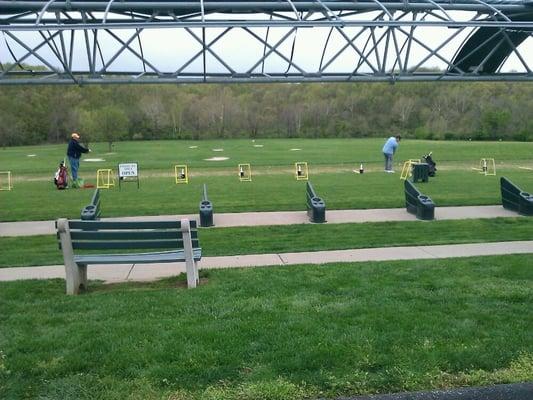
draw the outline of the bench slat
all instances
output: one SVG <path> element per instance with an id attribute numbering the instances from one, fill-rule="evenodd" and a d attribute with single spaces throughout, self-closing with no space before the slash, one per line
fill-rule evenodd
<path id="1" fill-rule="evenodd" d="M 176 248 L 183 249 L 183 240 L 172 239 L 174 240 L 141 241 L 117 241 L 95 242 L 73 241 L 72 244 L 73 249 L 78 250 L 101 250 L 124 249 L 149 249 Z M 197 248 L 199 242 L 197 239 L 192 239 L 192 246 Z"/>
<path id="2" fill-rule="evenodd" d="M 135 254 L 114 254 L 106 255 L 108 254 L 86 255 L 74 255 L 74 261 L 78 264 L 127 264 L 148 263 L 171 262 L 185 262 L 184 251 L 170 251 L 168 252 L 137 253 Z M 199 261 L 201 258 L 201 248 L 193 248 L 193 256 L 195 261 Z"/>
<path id="3" fill-rule="evenodd" d="M 181 229 L 181 221 L 91 221 L 69 220 L 69 228 L 73 230 L 75 229 L 92 230 L 103 230 L 107 229 L 110 230 L 143 229 Z M 196 221 L 191 219 L 190 224 L 191 229 L 196 228 Z"/>
<path id="4" fill-rule="evenodd" d="M 113 240 L 144 240 L 167 239 L 182 239 L 183 235 L 181 231 L 175 230 L 168 230 L 162 231 L 158 230 L 150 231 L 81 231 L 73 230 L 71 233 L 71 237 L 73 241 L 80 240 L 102 241 Z M 198 238 L 198 231 L 191 231 L 191 236 L 194 240 Z"/>

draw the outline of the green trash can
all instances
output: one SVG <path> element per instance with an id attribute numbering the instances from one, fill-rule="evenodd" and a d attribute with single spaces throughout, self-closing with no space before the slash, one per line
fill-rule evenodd
<path id="1" fill-rule="evenodd" d="M 429 172 L 429 165 L 426 163 L 414 163 L 413 166 L 412 176 L 413 182 L 414 183 L 421 181 L 422 182 L 428 182 Z"/>

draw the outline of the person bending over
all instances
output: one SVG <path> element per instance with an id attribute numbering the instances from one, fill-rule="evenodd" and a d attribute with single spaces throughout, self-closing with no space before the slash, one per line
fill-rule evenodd
<path id="1" fill-rule="evenodd" d="M 398 148 L 401 138 L 400 134 L 389 138 L 385 143 L 382 150 L 385 158 L 385 172 L 390 173 L 394 173 L 393 167 L 393 156 Z"/>

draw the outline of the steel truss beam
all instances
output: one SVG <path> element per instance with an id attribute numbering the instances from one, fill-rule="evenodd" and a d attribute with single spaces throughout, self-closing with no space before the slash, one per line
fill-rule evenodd
<path id="1" fill-rule="evenodd" d="M 62 84 L 244 82 L 415 81 L 498 81 L 533 81 L 533 4 L 521 1 L 446 0 L 400 1 L 373 0 L 335 1 L 322 0 L 306 1 L 292 0 L 259 2 L 241 1 L 55 1 L 12 1 L 0 1 L 0 84 Z"/>

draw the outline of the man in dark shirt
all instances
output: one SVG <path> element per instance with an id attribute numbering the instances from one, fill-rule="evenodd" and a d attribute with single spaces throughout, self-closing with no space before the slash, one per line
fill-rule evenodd
<path id="1" fill-rule="evenodd" d="M 91 150 L 83 146 L 79 143 L 80 135 L 77 133 L 72 133 L 71 138 L 68 144 L 67 154 L 71 168 L 71 172 L 73 180 L 73 185 L 76 186 L 78 177 L 77 174 L 79 167 L 79 161 L 81 157 L 82 153 L 86 153 Z"/>

